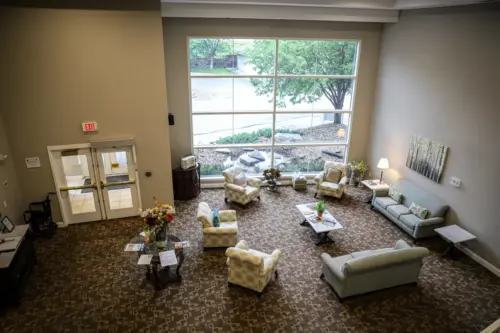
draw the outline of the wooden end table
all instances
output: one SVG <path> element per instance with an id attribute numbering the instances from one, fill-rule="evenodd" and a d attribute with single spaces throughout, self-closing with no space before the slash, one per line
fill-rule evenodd
<path id="1" fill-rule="evenodd" d="M 443 254 L 444 257 L 454 258 L 455 246 L 460 243 L 475 239 L 476 237 L 467 231 L 457 225 L 451 225 L 435 229 L 436 232 L 445 240 L 449 243 L 448 247 Z"/>
<path id="2" fill-rule="evenodd" d="M 361 183 L 366 187 L 371 190 L 372 190 L 372 194 L 366 201 L 366 203 L 371 203 L 372 200 L 374 195 L 373 196 L 373 191 L 383 189 L 387 189 L 387 191 L 390 187 L 391 186 L 387 184 L 382 182 L 381 184 L 380 181 L 381 180 L 363 180 Z"/>

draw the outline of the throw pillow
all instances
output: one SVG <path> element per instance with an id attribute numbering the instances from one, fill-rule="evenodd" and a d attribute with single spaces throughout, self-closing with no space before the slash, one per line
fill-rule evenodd
<path id="1" fill-rule="evenodd" d="M 428 213 L 428 209 L 425 208 L 420 206 L 414 202 L 413 201 L 409 209 L 411 213 L 412 213 L 421 219 L 425 219 Z"/>
<path id="2" fill-rule="evenodd" d="M 399 192 L 395 190 L 391 187 L 389 189 L 389 196 L 394 200 L 399 203 L 401 203 L 403 197 L 401 192 Z"/>
<path id="3" fill-rule="evenodd" d="M 326 175 L 325 180 L 328 182 L 339 183 L 342 173 L 341 171 L 329 168 Z"/>
<path id="4" fill-rule="evenodd" d="M 247 178 L 244 172 L 242 172 L 234 178 L 234 184 L 240 186 L 245 186 L 247 182 Z"/>
<path id="5" fill-rule="evenodd" d="M 215 208 L 217 209 L 214 209 L 213 216 L 213 223 L 214 227 L 220 227 L 220 222 L 219 209 Z"/>

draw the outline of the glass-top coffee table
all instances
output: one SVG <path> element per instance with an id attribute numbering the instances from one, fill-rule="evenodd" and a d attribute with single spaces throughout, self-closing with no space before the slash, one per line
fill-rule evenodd
<path id="1" fill-rule="evenodd" d="M 180 238 L 174 235 L 166 235 L 167 241 L 164 247 L 159 247 L 153 242 L 147 245 L 144 237 L 138 234 L 129 241 L 129 243 L 136 244 L 144 244 L 143 250 L 138 252 L 125 252 L 131 264 L 136 267 L 145 270 L 145 283 L 150 282 L 158 290 L 163 289 L 168 282 L 173 282 L 178 281 L 182 278 L 179 271 L 184 260 L 184 252 L 183 248 L 175 249 L 175 242 L 181 242 Z M 160 261 L 159 252 L 169 251 L 174 249 L 177 260 L 177 265 L 162 267 Z M 139 265 L 138 261 L 141 255 L 153 255 L 150 265 Z M 175 269 L 175 273 L 171 270 Z"/>

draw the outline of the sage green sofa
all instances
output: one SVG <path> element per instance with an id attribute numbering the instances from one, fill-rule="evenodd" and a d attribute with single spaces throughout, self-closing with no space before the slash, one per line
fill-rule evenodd
<path id="1" fill-rule="evenodd" d="M 399 179 L 393 187 L 397 191 L 402 193 L 403 197 L 400 204 L 388 196 L 389 189 L 379 190 L 375 190 L 372 202 L 372 207 L 381 213 L 415 239 L 419 239 L 437 235 L 434 230 L 437 228 L 445 226 L 445 215 L 450 207 L 440 199 L 416 185 L 404 179 Z M 421 219 L 409 211 L 412 201 L 425 208 L 429 211 L 425 219 Z"/>
<path id="2" fill-rule="evenodd" d="M 411 247 L 403 240 L 399 240 L 393 248 L 386 248 L 368 251 L 355 252 L 348 255 L 333 258 L 326 253 L 321 254 L 321 258 L 323 262 L 321 278 L 325 280 L 332 286 L 336 293 L 341 299 L 347 297 L 406 284 L 416 283 L 423 263 L 423 258 L 429 254 L 428 249 L 421 247 Z"/>

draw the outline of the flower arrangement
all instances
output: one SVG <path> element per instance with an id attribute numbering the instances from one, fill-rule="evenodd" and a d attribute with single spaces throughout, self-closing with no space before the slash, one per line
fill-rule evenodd
<path id="1" fill-rule="evenodd" d="M 281 170 L 278 168 L 270 168 L 264 170 L 263 173 L 264 178 L 269 182 L 267 183 L 273 183 L 278 179 L 280 179 L 281 175 Z"/>
<path id="2" fill-rule="evenodd" d="M 368 171 L 368 167 L 363 160 L 358 162 L 356 160 L 352 160 L 348 165 L 351 171 L 350 181 L 349 184 L 354 186 L 356 182 L 355 178 L 357 174 L 358 177 L 360 182 L 363 178 L 364 174 Z"/>
<path id="3" fill-rule="evenodd" d="M 161 229 L 165 227 L 174 220 L 174 208 L 168 204 L 164 204 L 153 197 L 154 202 L 154 206 L 145 210 L 141 209 L 139 210 L 140 216 L 144 219 L 145 225 L 146 230 L 153 230 Z"/>

